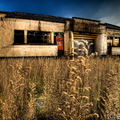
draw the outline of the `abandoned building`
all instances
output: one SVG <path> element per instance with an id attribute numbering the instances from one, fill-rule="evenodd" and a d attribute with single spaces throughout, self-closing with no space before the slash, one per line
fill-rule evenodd
<path id="1" fill-rule="evenodd" d="M 80 41 L 84 40 L 89 42 L 87 43 L 94 43 L 91 47 L 90 45 L 89 54 L 93 52 L 98 52 L 99 55 L 105 55 L 109 54 L 114 55 L 120 55 L 120 27 L 106 23 L 104 24 L 99 21 L 95 20 L 80 18 L 75 17 L 71 18 L 67 18 L 51 16 L 34 14 L 25 13 L 13 12 L 5 12 L 1 11 L 0 14 L 0 57 L 18 57 L 39 56 L 55 56 L 62 55 L 66 56 L 72 54 L 72 52 L 71 48 L 76 47 L 76 43 L 72 40 Z"/>

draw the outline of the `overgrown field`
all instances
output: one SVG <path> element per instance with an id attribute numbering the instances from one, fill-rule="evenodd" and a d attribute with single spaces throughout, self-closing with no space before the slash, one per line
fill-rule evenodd
<path id="1" fill-rule="evenodd" d="M 120 57 L 113 57 L 115 58 L 110 57 L 102 58 L 96 57 L 82 58 L 82 57 L 73 61 L 65 59 L 30 58 L 25 59 L 23 58 L 14 59 L 10 58 L 6 59 L 1 59 L 0 62 L 0 120 L 26 120 L 41 119 L 45 118 L 55 120 L 53 119 L 60 120 L 91 120 L 89 119 L 97 120 L 99 119 L 104 120 L 108 119 L 107 115 L 111 112 L 114 112 L 116 115 L 120 113 Z M 44 107 L 39 106 L 42 100 Z"/>

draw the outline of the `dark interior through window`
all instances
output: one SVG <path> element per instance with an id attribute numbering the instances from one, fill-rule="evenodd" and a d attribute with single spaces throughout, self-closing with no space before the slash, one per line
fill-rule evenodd
<path id="1" fill-rule="evenodd" d="M 46 32 L 36 31 L 27 31 L 27 43 L 51 43 L 50 34 L 50 32 Z"/>
<path id="2" fill-rule="evenodd" d="M 113 44 L 113 37 L 109 36 L 107 38 L 107 54 L 111 54 L 111 47 Z"/>
<path id="3" fill-rule="evenodd" d="M 23 44 L 24 42 L 24 31 L 22 30 L 14 30 L 14 44 Z"/>

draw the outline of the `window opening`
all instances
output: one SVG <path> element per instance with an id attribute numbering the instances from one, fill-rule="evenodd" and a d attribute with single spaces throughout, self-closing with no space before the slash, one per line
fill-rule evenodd
<path id="1" fill-rule="evenodd" d="M 27 31 L 27 43 L 51 43 L 51 41 L 50 32 L 46 32 L 36 31 Z"/>
<path id="2" fill-rule="evenodd" d="M 58 55 L 63 55 L 64 53 L 64 36 L 63 38 L 64 34 L 62 33 L 54 33 L 54 43 L 58 45 Z"/>
<path id="3" fill-rule="evenodd" d="M 111 48 L 113 45 L 113 37 L 108 36 L 107 39 L 107 54 L 111 54 Z"/>
<path id="4" fill-rule="evenodd" d="M 115 37 L 115 46 L 119 46 L 119 38 L 117 37 Z"/>
<path id="5" fill-rule="evenodd" d="M 23 44 L 24 42 L 24 31 L 22 30 L 14 30 L 14 44 Z"/>

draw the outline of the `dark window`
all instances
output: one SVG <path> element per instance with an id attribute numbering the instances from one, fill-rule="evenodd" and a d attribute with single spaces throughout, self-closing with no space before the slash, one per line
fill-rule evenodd
<path id="1" fill-rule="evenodd" d="M 50 34 L 51 33 L 46 32 L 36 31 L 27 31 L 27 43 L 51 43 Z"/>
<path id="2" fill-rule="evenodd" d="M 23 44 L 24 42 L 24 31 L 22 30 L 14 30 L 14 44 Z"/>
<path id="3" fill-rule="evenodd" d="M 109 36 L 107 38 L 107 54 L 111 54 L 111 48 L 113 45 L 113 37 Z"/>

